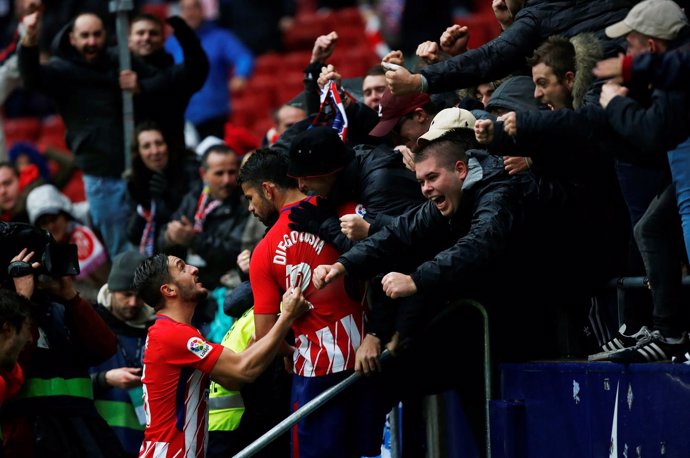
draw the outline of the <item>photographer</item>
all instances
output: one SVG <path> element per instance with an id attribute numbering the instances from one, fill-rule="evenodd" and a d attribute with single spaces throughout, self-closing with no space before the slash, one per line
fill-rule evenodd
<path id="1" fill-rule="evenodd" d="M 0 289 L 0 409 L 9 398 L 16 395 L 23 384 L 24 378 L 22 369 L 18 362 L 18 357 L 24 346 L 31 342 L 30 321 L 29 316 L 30 304 L 26 298 L 8 290 Z"/>
<path id="2" fill-rule="evenodd" d="M 116 350 L 116 338 L 90 304 L 81 298 L 74 287 L 71 276 L 56 276 L 59 271 L 79 272 L 68 268 L 76 259 L 51 259 L 50 245 L 55 241 L 45 232 L 24 224 L 0 224 L 0 260 L 7 263 L 9 278 L 3 275 L 5 282 L 11 278 L 17 293 L 31 299 L 32 336 L 34 342 L 19 358 L 24 371 L 25 383 L 20 393 L 3 407 L 4 452 L 6 457 L 25 456 L 121 457 L 122 451 L 116 437 L 95 409 L 88 368 L 111 356 Z M 33 249 L 24 248 L 7 262 L 8 250 L 16 248 L 21 243 Z"/>

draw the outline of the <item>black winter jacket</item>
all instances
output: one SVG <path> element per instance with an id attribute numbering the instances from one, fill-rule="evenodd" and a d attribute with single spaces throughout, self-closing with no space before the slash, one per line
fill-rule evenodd
<path id="1" fill-rule="evenodd" d="M 66 27 L 56 38 L 55 55 L 44 66 L 39 63 L 39 47 L 20 47 L 18 60 L 21 75 L 27 88 L 44 92 L 55 100 L 57 108 L 65 123 L 67 132 L 66 143 L 75 156 L 76 164 L 88 175 L 120 177 L 124 169 L 124 151 L 122 113 L 122 98 L 119 83 L 119 67 L 115 53 L 107 49 L 95 63 L 87 63 L 68 42 L 69 31 Z"/>
<path id="2" fill-rule="evenodd" d="M 487 278 L 487 273 L 501 262 L 522 219 L 521 199 L 522 190 L 517 180 L 513 180 L 504 170 L 502 160 L 479 150 L 472 150 L 467 152 L 470 159 L 468 177 L 465 182 L 459 210 L 449 219 L 443 217 L 431 201 L 396 218 L 375 234 L 357 244 L 337 260 L 345 266 L 348 274 L 363 278 L 367 278 L 382 272 L 387 272 L 392 261 L 415 251 L 426 256 L 428 261 L 419 264 L 411 274 L 419 292 L 423 294 L 445 292 L 453 296 L 472 294 L 478 279 Z"/>
<path id="3" fill-rule="evenodd" d="M 514 23 L 497 38 L 482 46 L 442 62 L 427 67 L 420 72 L 427 80 L 430 93 L 437 93 L 476 85 L 484 82 L 496 80 L 523 68 L 526 60 L 538 46 L 550 36 L 559 35 L 570 37 L 586 32 L 596 32 L 603 43 L 605 55 L 611 57 L 622 51 L 622 40 L 610 40 L 602 33 L 605 27 L 624 18 L 629 10 L 635 2 L 631 0 L 527 0 L 526 5 L 516 14 Z"/>
<path id="4" fill-rule="evenodd" d="M 236 259 L 242 249 L 242 237 L 249 215 L 246 202 L 242 197 L 241 189 L 237 188 L 230 197 L 208 215 L 204 223 L 202 232 L 195 235 L 189 249 L 205 260 L 207 266 L 200 268 L 199 276 L 206 288 L 213 289 L 219 285 L 220 277 L 226 272 L 236 266 Z M 201 186 L 197 186 L 184 197 L 180 206 L 172 216 L 172 220 L 179 220 L 183 214 L 193 223 L 201 191 Z M 158 250 L 185 259 L 187 252 L 186 247 L 169 244 L 165 238 L 165 228 L 161 228 L 158 240 Z"/>
<path id="5" fill-rule="evenodd" d="M 209 69 L 208 57 L 202 47 L 196 34 L 181 18 L 175 16 L 168 19 L 168 23 L 173 27 L 174 33 L 184 53 L 184 62 L 175 65 L 172 56 L 163 49 L 149 56 L 132 60 L 138 71 L 138 76 L 143 79 L 144 88 L 141 95 L 135 97 L 135 116 L 137 123 L 146 120 L 153 120 L 159 125 L 168 143 L 179 148 L 185 147 L 184 134 L 185 120 L 184 115 L 190 99 L 203 85 L 208 77 Z"/>
<path id="6" fill-rule="evenodd" d="M 395 217 L 421 205 L 425 201 L 413 172 L 404 167 L 400 154 L 386 145 L 372 146 L 360 145 L 354 148 L 356 156 L 339 174 L 333 189 L 327 199 L 336 206 L 351 202 L 362 205 L 367 211 L 363 218 L 370 224 L 369 235 L 375 234 Z M 323 222 L 319 235 L 323 239 L 334 244 L 342 253 L 348 250 L 355 244 L 342 234 L 338 218 L 334 216 Z"/>
<path id="7" fill-rule="evenodd" d="M 563 272 L 569 272 L 568 278 L 578 278 L 583 287 L 592 287 L 614 275 L 625 244 L 629 226 L 626 209 L 614 169 L 614 155 L 628 152 L 635 147 L 614 134 L 608 123 L 605 114 L 600 107 L 586 106 L 576 111 L 570 110 L 520 112 L 517 117 L 517 137 L 511 139 L 503 134 L 503 123 L 499 122 L 495 125 L 495 139 L 490 148 L 492 153 L 533 157 L 533 168 L 537 183 L 536 199 L 529 201 L 536 206 L 533 222 L 539 221 L 534 231 L 546 231 L 545 238 L 549 236 L 561 259 L 569 259 L 563 266 Z"/>

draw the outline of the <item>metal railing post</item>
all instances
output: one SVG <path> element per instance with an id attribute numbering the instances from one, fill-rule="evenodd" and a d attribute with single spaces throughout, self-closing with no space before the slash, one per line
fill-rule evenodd
<path id="1" fill-rule="evenodd" d="M 477 309 L 482 316 L 483 325 L 484 347 L 484 359 L 483 363 L 484 367 L 484 385 L 485 407 L 485 446 L 487 458 L 491 458 L 491 442 L 490 419 L 490 402 L 492 398 L 492 372 L 490 346 L 490 339 L 489 320 L 488 313 L 483 305 L 475 301 L 469 300 L 464 300 L 459 303 L 465 303 Z"/>
<path id="2" fill-rule="evenodd" d="M 362 377 L 361 373 L 354 373 L 337 384 L 324 391 L 286 418 L 233 457 L 238 458 L 243 458 L 250 457 L 262 449 L 298 422 L 319 408 Z M 384 350 L 378 358 L 382 361 L 388 358 L 390 354 L 389 350 Z"/>

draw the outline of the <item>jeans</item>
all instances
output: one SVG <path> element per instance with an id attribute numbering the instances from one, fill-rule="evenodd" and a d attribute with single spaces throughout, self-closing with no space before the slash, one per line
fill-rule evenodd
<path id="1" fill-rule="evenodd" d="M 121 178 L 84 175 L 83 180 L 93 226 L 99 232 L 108 252 L 110 259 L 122 252 L 133 248 L 126 235 L 126 227 L 130 212 L 130 206 L 128 205 L 125 181 Z"/>
<path id="2" fill-rule="evenodd" d="M 653 300 L 653 329 L 658 330 L 666 337 L 680 337 L 683 331 L 683 325 L 680 313 L 681 275 L 679 241 L 679 216 L 676 204 L 675 193 L 675 187 L 671 183 L 665 190 L 652 200 L 647 210 L 634 228 L 635 238 L 646 269 Z"/>
<path id="3" fill-rule="evenodd" d="M 640 166 L 623 161 L 617 161 L 615 165 L 616 173 L 621 191 L 629 212 L 632 227 L 634 227 L 645 212 L 653 198 L 664 189 L 668 182 L 667 176 L 664 171 L 659 169 Z"/>
<path id="4" fill-rule="evenodd" d="M 688 258 L 690 260 L 690 137 L 681 143 L 673 150 L 668 152 L 668 158 L 673 182 L 675 186 L 677 204 L 681 222 L 685 247 Z"/>

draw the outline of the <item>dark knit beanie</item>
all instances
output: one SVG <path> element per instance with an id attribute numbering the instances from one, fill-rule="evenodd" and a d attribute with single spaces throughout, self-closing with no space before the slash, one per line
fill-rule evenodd
<path id="1" fill-rule="evenodd" d="M 115 292 L 124 291 L 135 290 L 133 283 L 135 269 L 142 261 L 146 259 L 146 256 L 134 250 L 130 250 L 119 254 L 114 258 L 108 280 L 108 289 Z"/>

